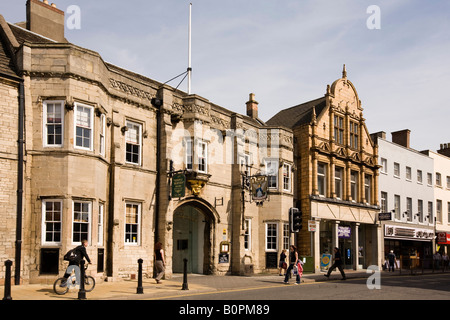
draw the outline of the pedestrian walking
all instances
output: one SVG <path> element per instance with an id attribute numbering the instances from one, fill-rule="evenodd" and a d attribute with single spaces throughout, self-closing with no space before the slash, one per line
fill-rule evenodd
<path id="1" fill-rule="evenodd" d="M 335 254 L 334 255 L 334 261 L 333 265 L 329 268 L 328 273 L 325 275 L 324 276 L 328 278 L 333 270 L 337 268 L 338 268 L 342 276 L 342 279 L 340 280 L 346 280 L 346 276 L 343 270 L 342 265 L 342 260 L 339 248 L 335 247 L 334 250 Z"/>
<path id="2" fill-rule="evenodd" d="M 162 243 L 158 241 L 155 245 L 155 259 L 156 277 L 155 279 L 158 284 L 161 283 L 161 280 L 165 273 L 165 264 L 164 251 L 162 248 Z"/>
<path id="3" fill-rule="evenodd" d="M 442 260 L 444 269 L 447 269 L 449 265 L 449 257 L 446 252 L 443 252 L 442 256 Z"/>
<path id="4" fill-rule="evenodd" d="M 284 283 L 287 284 L 289 283 L 289 278 L 291 271 L 295 268 L 297 269 L 296 276 L 296 284 L 300 284 L 300 275 L 298 271 L 298 261 L 299 263 L 297 248 L 293 245 L 290 246 L 289 259 L 289 266 L 287 269 L 285 276 Z"/>
<path id="5" fill-rule="evenodd" d="M 283 249 L 280 255 L 279 264 L 279 275 L 281 276 L 286 274 L 287 265 L 286 260 L 286 251 L 287 250 Z M 284 270 L 284 274 L 282 274 L 282 270 Z"/>
<path id="6" fill-rule="evenodd" d="M 435 269 L 439 269 L 441 260 L 441 256 L 439 252 L 436 251 L 436 252 L 433 256 L 434 267 Z"/>
<path id="7" fill-rule="evenodd" d="M 395 268 L 396 260 L 396 256 L 393 250 L 390 250 L 390 251 L 388 255 L 388 260 L 389 264 L 388 269 L 389 267 L 388 271 L 390 272 L 392 268 L 392 272 L 394 272 Z"/>

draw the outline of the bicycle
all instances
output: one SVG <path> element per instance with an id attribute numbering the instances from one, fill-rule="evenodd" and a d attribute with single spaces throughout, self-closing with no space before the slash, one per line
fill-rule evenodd
<path id="1" fill-rule="evenodd" d="M 70 275 L 67 279 L 63 277 L 57 278 L 53 285 L 54 292 L 59 295 L 63 295 L 67 293 L 68 292 L 70 287 L 74 287 L 78 285 L 77 277 L 77 273 L 75 272 L 76 273 Z M 91 276 L 85 275 L 84 288 L 86 292 L 90 292 L 94 289 L 95 285 L 95 279 Z M 85 265 L 85 270 L 87 270 L 88 266 L 88 264 Z"/>

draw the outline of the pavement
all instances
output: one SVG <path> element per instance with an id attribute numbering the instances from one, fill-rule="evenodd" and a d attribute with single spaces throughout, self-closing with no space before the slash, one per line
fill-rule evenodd
<path id="1" fill-rule="evenodd" d="M 143 293 L 137 294 L 138 280 L 121 280 L 110 282 L 97 281 L 94 291 L 86 292 L 86 300 L 144 300 L 177 299 L 177 297 L 247 290 L 285 285 L 283 283 L 284 277 L 277 274 L 260 274 L 249 276 L 241 276 L 227 275 L 223 276 L 187 274 L 187 284 L 183 287 L 183 274 L 174 274 L 171 279 L 164 280 L 158 285 L 154 279 L 144 278 L 142 282 Z M 48 300 L 80 300 L 78 287 L 70 289 L 65 295 L 57 295 L 53 290 L 53 285 L 43 284 L 11 285 L 11 300 L 37 300 L 41 301 Z M 302 277 L 302 283 L 330 281 L 339 281 L 341 277 L 339 272 L 335 269 L 328 280 L 323 273 L 309 274 L 305 273 Z M 374 272 L 370 270 L 344 270 L 348 280 L 359 278 L 367 278 Z M 391 272 L 381 271 L 382 276 L 392 276 L 411 275 L 409 271 L 399 271 Z M 0 297 L 5 297 L 5 286 L 0 286 Z M 295 279 L 291 278 L 290 285 L 294 285 Z"/>

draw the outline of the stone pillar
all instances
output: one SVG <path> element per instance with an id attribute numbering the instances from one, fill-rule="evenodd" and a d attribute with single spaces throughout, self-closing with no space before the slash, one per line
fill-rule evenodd
<path id="1" fill-rule="evenodd" d="M 315 219 L 316 227 L 316 231 L 312 232 L 313 236 L 313 250 L 314 268 L 314 272 L 316 273 L 320 273 L 320 225 L 321 219 Z"/>
<path id="2" fill-rule="evenodd" d="M 359 233 L 359 229 L 360 223 L 354 223 L 352 232 L 353 256 L 354 256 L 353 265 L 354 270 L 358 270 L 359 260 L 359 241 L 358 237 Z"/>
<path id="3" fill-rule="evenodd" d="M 329 181 L 327 181 L 327 183 L 329 186 L 329 197 L 332 198 L 336 198 L 335 185 L 335 159 L 336 158 L 332 157 L 330 159 L 329 177 Z"/>
<path id="4" fill-rule="evenodd" d="M 367 200 L 365 196 L 365 175 L 364 168 L 361 164 L 360 168 L 359 183 L 359 190 L 360 200 L 362 203 L 366 203 L 367 201 Z"/>
<path id="5" fill-rule="evenodd" d="M 383 229 L 383 225 L 379 223 L 378 223 L 374 225 L 374 230 L 373 232 L 374 236 L 374 240 L 371 242 L 376 244 L 375 249 L 373 255 L 373 259 L 372 263 L 378 265 L 380 269 L 381 270 L 383 262 L 384 262 L 384 242 Z"/>
<path id="6" fill-rule="evenodd" d="M 314 152 L 312 156 L 312 171 L 311 175 L 312 189 L 312 194 L 314 195 L 318 195 L 317 176 L 318 161 L 317 160 L 317 152 Z"/>
<path id="7" fill-rule="evenodd" d="M 351 198 L 351 171 L 350 162 L 346 162 L 345 171 L 345 176 L 343 185 L 345 186 L 344 189 L 344 194 L 343 199 L 347 200 L 348 201 L 357 200 Z"/>
<path id="8" fill-rule="evenodd" d="M 332 244 L 333 248 L 338 247 L 339 245 L 338 231 L 338 227 L 340 223 L 340 221 L 336 221 L 338 220 L 332 222 Z"/>

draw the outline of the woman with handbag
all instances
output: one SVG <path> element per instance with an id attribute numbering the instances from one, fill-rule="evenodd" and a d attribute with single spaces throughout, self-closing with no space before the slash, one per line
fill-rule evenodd
<path id="1" fill-rule="evenodd" d="M 289 282 L 289 276 L 292 269 L 297 268 L 298 268 L 297 266 L 298 260 L 299 262 L 297 248 L 293 245 L 290 246 L 289 261 L 289 266 L 286 272 L 284 282 L 286 284 L 290 283 Z M 297 269 L 296 276 L 296 284 L 300 284 L 300 275 Z"/>

